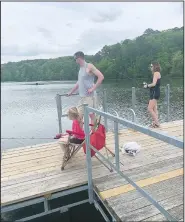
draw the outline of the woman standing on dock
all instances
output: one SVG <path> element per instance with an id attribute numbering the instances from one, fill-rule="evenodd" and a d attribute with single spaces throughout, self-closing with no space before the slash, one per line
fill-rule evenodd
<path id="1" fill-rule="evenodd" d="M 153 79 L 151 84 L 143 83 L 144 87 L 145 88 L 149 88 L 150 90 L 150 98 L 148 106 L 148 110 L 150 113 L 152 117 L 153 121 L 151 125 L 151 127 L 155 128 L 160 126 L 159 123 L 158 117 L 157 100 L 159 100 L 160 96 L 160 83 L 161 77 L 160 70 L 161 72 L 160 64 L 157 62 L 155 62 L 151 64 L 150 68 L 152 72 L 153 76 Z"/>

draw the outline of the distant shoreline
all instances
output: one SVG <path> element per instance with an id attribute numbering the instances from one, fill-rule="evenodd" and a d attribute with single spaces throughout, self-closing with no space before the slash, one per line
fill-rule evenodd
<path id="1" fill-rule="evenodd" d="M 41 84 L 44 83 L 71 83 L 78 81 L 76 80 L 53 80 L 55 81 L 49 80 L 50 81 L 46 80 L 41 80 L 39 81 L 1 81 L 1 83 L 32 83 L 32 85 L 35 85 L 37 83 Z M 140 78 L 130 79 L 126 78 L 118 79 L 110 79 L 110 78 L 106 80 L 105 78 L 104 83 L 108 83 L 114 81 L 114 82 L 119 81 L 119 82 L 122 81 L 126 81 L 124 80 L 131 81 L 140 81 L 148 79 L 146 77 L 144 78 Z M 176 76 L 178 77 L 173 76 L 167 77 L 169 76 L 165 76 L 161 79 L 167 80 L 168 78 L 176 80 L 174 79 L 184 79 L 184 77 L 182 77 Z"/>

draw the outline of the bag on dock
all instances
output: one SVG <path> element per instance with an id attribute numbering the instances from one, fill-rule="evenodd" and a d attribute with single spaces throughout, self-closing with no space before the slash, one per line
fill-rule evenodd
<path id="1" fill-rule="evenodd" d="M 105 127 L 101 124 L 99 124 L 99 125 L 95 132 L 93 132 L 90 136 L 90 145 L 97 149 L 98 151 L 102 149 L 104 147 L 105 147 L 106 140 Z M 92 158 L 95 154 L 95 151 L 91 149 L 91 156 Z M 83 148 L 85 155 L 86 153 L 86 146 L 84 143 Z"/>
<path id="2" fill-rule="evenodd" d="M 135 156 L 140 150 L 141 146 L 136 142 L 130 142 L 126 143 L 123 145 L 121 149 L 122 153 L 124 153 L 124 152 L 132 156 Z"/>

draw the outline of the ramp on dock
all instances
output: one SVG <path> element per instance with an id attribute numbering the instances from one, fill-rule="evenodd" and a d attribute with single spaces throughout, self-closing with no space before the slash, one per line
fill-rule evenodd
<path id="1" fill-rule="evenodd" d="M 10 149 L 2 153 L 1 168 L 1 206 L 5 206 L 38 197 L 46 196 L 53 193 L 82 185 L 87 184 L 87 173 L 85 155 L 82 150 L 71 161 L 66 167 L 64 171 L 60 170 L 63 154 L 57 142 L 32 146 Z M 135 141 L 141 145 L 141 151 L 134 157 L 120 153 L 121 170 L 128 176 L 155 198 L 167 210 L 181 221 L 183 217 L 183 150 L 138 132 L 128 129 L 119 131 L 119 142 L 121 146 L 124 142 Z M 139 221 L 144 220 L 154 221 L 165 220 L 157 209 L 153 206 L 127 183 L 124 179 L 106 169 L 98 160 L 92 157 L 93 176 L 94 188 L 97 194 L 117 220 Z M 169 135 L 175 136 L 183 140 L 183 121 L 182 120 L 162 124 L 160 129 L 153 130 L 161 130 Z M 114 134 L 110 132 L 107 135 L 107 147 L 114 151 Z M 105 153 L 104 148 L 100 153 Z M 114 158 L 110 157 L 110 159 L 114 162 Z"/>

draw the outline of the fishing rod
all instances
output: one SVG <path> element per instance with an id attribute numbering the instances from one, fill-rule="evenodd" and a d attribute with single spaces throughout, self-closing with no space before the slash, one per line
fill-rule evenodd
<path id="1" fill-rule="evenodd" d="M 140 86 L 144 84 L 139 83 L 137 79 L 136 78 L 132 78 L 128 76 L 127 77 L 124 73 L 123 76 L 124 77 L 130 80 L 135 81 L 137 87 L 142 87 Z"/>
<path id="2" fill-rule="evenodd" d="M 22 140 L 26 139 L 24 140 L 29 139 L 48 139 L 46 140 L 51 139 L 60 139 L 61 137 L 69 135 L 68 133 L 59 133 L 54 136 L 56 137 L 3 137 L 0 139 L 7 139 L 8 140 L 21 139 L 19 140 L 24 139 Z"/>

